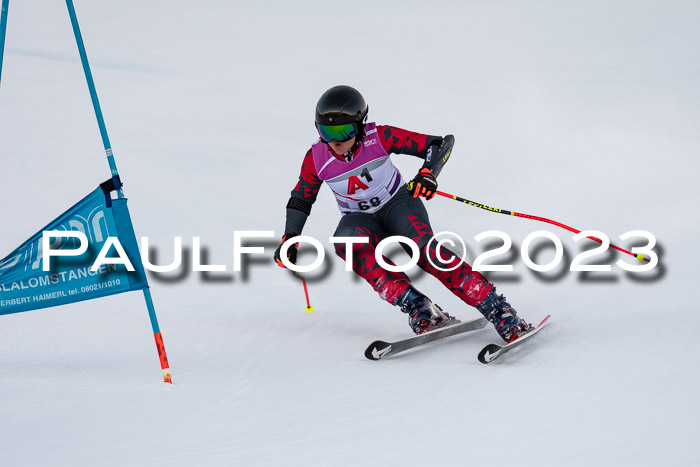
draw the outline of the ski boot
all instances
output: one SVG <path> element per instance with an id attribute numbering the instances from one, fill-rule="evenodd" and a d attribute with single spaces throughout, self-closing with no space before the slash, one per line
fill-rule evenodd
<path id="1" fill-rule="evenodd" d="M 495 286 L 492 287 L 485 299 L 479 304 L 476 307 L 494 326 L 500 337 L 507 343 L 512 342 L 528 332 L 532 331 L 534 327 L 518 316 L 515 309 L 508 303 L 503 295 L 496 295 Z"/>
<path id="2" fill-rule="evenodd" d="M 403 312 L 408 314 L 409 325 L 415 334 L 419 335 L 440 327 L 447 326 L 459 323 L 460 321 L 442 310 L 439 306 L 433 304 L 430 299 L 414 288 L 411 285 L 395 300 L 393 304 L 399 306 Z"/>

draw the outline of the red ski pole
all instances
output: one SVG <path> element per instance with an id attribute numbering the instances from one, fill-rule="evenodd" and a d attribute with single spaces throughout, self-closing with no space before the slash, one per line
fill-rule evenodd
<path id="1" fill-rule="evenodd" d="M 305 295 L 307 305 L 305 309 L 307 313 L 311 313 L 313 311 L 313 307 L 310 304 L 308 291 L 307 284 L 305 278 L 298 273 L 294 271 L 291 271 L 293 275 L 301 280 L 303 284 Z"/>
<path id="2" fill-rule="evenodd" d="M 495 208 L 446 193 L 436 190 L 436 194 L 459 201 L 478 208 L 493 212 L 525 218 L 548 223 L 568 230 L 577 234 L 582 231 L 579 230 L 553 220 L 512 211 Z M 644 261 L 650 261 L 650 259 L 645 257 L 643 254 L 636 254 L 612 244 L 609 245 L 611 247 L 617 250 L 635 257 L 641 262 Z M 602 240 L 595 237 L 589 236 L 586 238 L 602 243 Z"/>

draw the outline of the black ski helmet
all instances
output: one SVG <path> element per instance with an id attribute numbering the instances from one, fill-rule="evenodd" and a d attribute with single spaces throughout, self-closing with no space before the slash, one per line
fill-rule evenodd
<path id="1" fill-rule="evenodd" d="M 320 98 L 317 104 L 315 114 L 315 119 L 316 125 L 340 125 L 350 123 L 356 123 L 358 132 L 357 141 L 363 140 L 364 135 L 364 122 L 368 113 L 368 106 L 364 98 L 360 92 L 350 86 L 344 85 L 338 85 L 327 90 Z"/>

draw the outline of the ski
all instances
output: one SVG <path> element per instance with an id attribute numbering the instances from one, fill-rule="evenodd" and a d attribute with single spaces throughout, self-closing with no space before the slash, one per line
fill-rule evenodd
<path id="1" fill-rule="evenodd" d="M 478 355 L 478 359 L 481 363 L 486 364 L 492 363 L 494 361 L 499 357 L 538 333 L 543 327 L 550 317 L 548 314 L 541 323 L 536 328 L 512 342 L 504 345 L 494 344 L 489 344 L 480 351 Z"/>
<path id="2" fill-rule="evenodd" d="M 455 335 L 484 328 L 489 323 L 484 317 L 436 329 L 432 331 L 402 340 L 393 342 L 387 342 L 379 340 L 374 342 L 366 349 L 365 354 L 366 358 L 373 360 L 379 360 L 385 357 L 396 354 L 441 339 Z"/>

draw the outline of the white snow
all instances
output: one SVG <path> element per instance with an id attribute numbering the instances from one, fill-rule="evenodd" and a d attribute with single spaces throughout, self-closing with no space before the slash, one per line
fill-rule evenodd
<path id="1" fill-rule="evenodd" d="M 296 2 L 153 1 L 77 2 L 75 6 L 137 235 L 149 237 L 161 264 L 171 261 L 173 236 L 182 236 L 187 247 L 199 235 L 209 264 L 226 264 L 228 273 L 149 275 L 175 385 L 163 385 L 145 304 L 140 293 L 0 317 L 0 465 L 307 465 L 474 465 L 509 464 L 546 466 L 699 465 L 700 363 L 697 251 L 700 88 L 698 56 L 700 5 L 692 1 Z M 617 244 L 622 233 L 642 228 L 658 237 L 661 269 L 642 275 L 628 275 L 615 266 L 610 274 L 561 272 L 582 247 L 565 231 L 546 224 L 490 213 L 439 197 L 427 203 L 434 229 L 459 232 L 475 252 L 484 250 L 472 237 L 486 230 L 502 230 L 513 238 L 511 260 L 515 272 L 487 274 L 524 317 L 535 323 L 551 312 L 551 324 L 532 343 L 486 367 L 476 361 L 478 350 L 498 338 L 492 328 L 374 363 L 362 356 L 370 341 L 411 335 L 404 316 L 349 273 L 329 247 L 325 279 L 308 283 L 314 313 L 306 313 L 302 284 L 270 261 L 276 242 L 262 241 L 267 253 L 251 263 L 247 274 L 232 272 L 233 230 L 273 230 L 281 237 L 287 198 L 296 181 L 303 155 L 316 137 L 311 115 L 318 96 L 335 83 L 359 88 L 370 103 L 370 120 L 432 134 L 454 134 L 458 143 L 439 181 L 442 190 L 495 207 L 551 218 L 581 229 L 601 229 Z M 64 2 L 12 0 L 10 6 L 0 94 L 0 257 L 7 253 L 110 176 Z M 568 253 L 556 279 L 545 281 L 526 268 L 517 251 L 528 233 L 548 229 L 562 239 Z M 304 233 L 328 242 L 339 216 L 329 189 L 323 188 Z M 465 319 L 478 316 L 431 277 L 413 271 L 417 286 L 452 314 Z M 411 156 L 391 157 L 408 179 L 421 164 Z M 546 264 L 554 253 L 548 248 L 536 260 Z M 625 257 L 611 254 L 599 258 L 611 264 Z"/>

